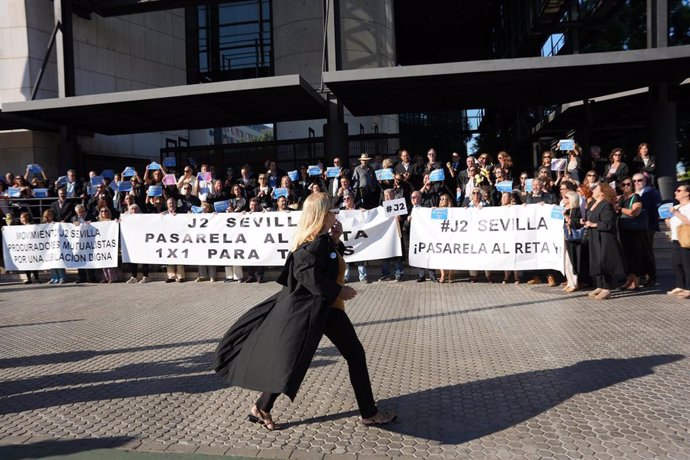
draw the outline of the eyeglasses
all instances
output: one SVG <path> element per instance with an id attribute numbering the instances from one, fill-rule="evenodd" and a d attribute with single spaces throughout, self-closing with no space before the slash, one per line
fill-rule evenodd
<path id="1" fill-rule="evenodd" d="M 188 169 L 185 169 L 184 172 L 187 173 L 191 173 L 192 171 Z"/>
<path id="2" fill-rule="evenodd" d="M 624 187 L 628 187 L 632 186 L 632 183 L 628 182 L 624 183 L 621 183 L 621 186 Z"/>
<path id="3" fill-rule="evenodd" d="M 644 182 L 644 179 L 634 179 L 631 181 L 636 182 Z"/>

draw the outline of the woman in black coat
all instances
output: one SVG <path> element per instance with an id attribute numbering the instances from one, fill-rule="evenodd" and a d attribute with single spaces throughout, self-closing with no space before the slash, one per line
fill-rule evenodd
<path id="1" fill-rule="evenodd" d="M 630 175 L 629 167 L 623 160 L 623 150 L 620 148 L 614 148 L 609 156 L 609 164 L 605 166 L 604 175 L 605 181 L 608 183 L 615 182 L 617 186 L 621 179 Z"/>
<path id="2" fill-rule="evenodd" d="M 584 225 L 590 233 L 588 240 L 590 263 L 590 274 L 595 282 L 596 289 L 587 295 L 598 300 L 608 299 L 611 295 L 612 281 L 613 274 L 625 274 L 625 268 L 617 236 L 616 220 L 617 216 L 612 204 L 616 199 L 615 191 L 607 183 L 600 183 L 593 191 L 594 202 L 588 210 Z"/>
<path id="3" fill-rule="evenodd" d="M 345 262 L 337 251 L 342 230 L 333 213 L 329 212 L 331 201 L 326 193 L 314 193 L 305 200 L 303 212 L 297 228 L 292 248 L 278 282 L 284 286 L 280 292 L 245 313 L 227 332 L 215 351 L 214 368 L 227 383 L 263 392 L 251 410 L 253 420 L 261 422 L 269 431 L 277 428 L 270 413 L 276 399 L 282 392 L 293 401 L 305 376 L 321 338 L 325 334 L 338 349 L 348 362 L 350 378 L 364 425 L 388 423 L 397 417 L 394 412 L 377 410 L 371 389 L 364 350 L 344 309 L 344 301 L 356 296 L 355 289 L 344 285 Z"/>

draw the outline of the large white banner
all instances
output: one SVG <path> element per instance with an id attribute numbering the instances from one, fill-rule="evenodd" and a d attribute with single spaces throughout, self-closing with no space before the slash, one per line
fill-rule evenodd
<path id="1" fill-rule="evenodd" d="M 369 210 L 361 210 L 339 211 L 338 219 L 343 225 L 343 235 L 341 239 L 346 247 L 344 260 L 349 263 L 370 260 L 378 260 L 402 256 L 402 251 L 397 220 L 393 217 L 386 217 L 383 206 Z"/>
<path id="2" fill-rule="evenodd" d="M 99 268 L 118 267 L 118 239 L 119 227 L 116 221 L 78 224 L 64 223 L 6 226 L 2 228 L 4 261 L 6 270 L 44 270 L 54 268 Z"/>
<path id="3" fill-rule="evenodd" d="M 410 235 L 409 264 L 416 267 L 442 269 L 475 270 L 522 270 L 551 269 L 564 272 L 564 240 L 562 207 L 537 204 L 478 208 L 417 208 L 413 209 Z"/>
<path id="4" fill-rule="evenodd" d="M 302 212 L 289 212 L 182 214 L 175 215 L 147 214 L 123 215 L 121 221 L 121 245 L 123 262 L 155 264 L 206 265 L 229 266 L 283 266 Z M 396 220 L 384 218 L 382 207 L 371 211 L 343 211 L 338 214 L 338 219 L 342 221 L 344 233 L 342 239 L 346 247 L 346 262 L 393 257 L 401 254 Z"/>

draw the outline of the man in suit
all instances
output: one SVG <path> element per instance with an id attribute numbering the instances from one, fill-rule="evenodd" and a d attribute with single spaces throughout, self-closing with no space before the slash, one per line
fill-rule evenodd
<path id="1" fill-rule="evenodd" d="M 71 222 L 75 214 L 75 210 L 74 203 L 67 200 L 67 195 L 65 187 L 58 189 L 58 200 L 51 204 L 51 210 L 53 211 L 55 222 Z"/>
<path id="2" fill-rule="evenodd" d="M 409 184 L 412 189 L 418 189 L 421 184 L 421 176 L 418 164 L 413 162 L 407 150 L 403 149 L 400 153 L 400 160 L 394 168 L 394 174 L 400 174 L 403 180 Z"/>
<path id="3" fill-rule="evenodd" d="M 446 163 L 446 183 L 447 187 L 451 190 L 455 190 L 460 184 L 459 180 L 460 178 L 461 169 L 460 156 L 458 152 L 452 152 L 451 157 L 451 161 Z"/>
<path id="4" fill-rule="evenodd" d="M 468 183 L 470 179 L 469 169 L 476 166 L 476 159 L 472 156 L 468 156 L 466 160 L 466 169 L 459 172 L 458 177 L 458 183 L 463 190 L 465 190 Z"/>

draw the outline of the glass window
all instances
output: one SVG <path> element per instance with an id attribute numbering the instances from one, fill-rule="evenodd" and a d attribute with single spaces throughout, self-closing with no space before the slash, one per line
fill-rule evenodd
<path id="1" fill-rule="evenodd" d="M 189 84 L 204 81 L 218 81 L 269 76 L 273 75 L 272 62 L 271 6 L 269 0 L 237 0 L 220 3 L 211 3 L 196 7 L 194 33 L 189 34 L 187 40 L 188 56 L 197 56 L 198 65 L 190 61 L 188 76 Z"/>

